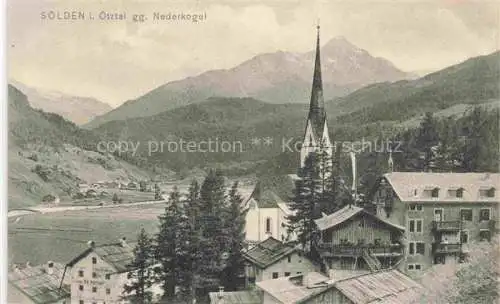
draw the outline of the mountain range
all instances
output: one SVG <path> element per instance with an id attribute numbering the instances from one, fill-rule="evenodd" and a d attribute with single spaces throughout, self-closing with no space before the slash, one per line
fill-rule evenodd
<path id="1" fill-rule="evenodd" d="M 97 117 L 85 126 L 89 128 L 94 128 L 106 122 L 130 118 L 151 116 L 169 110 L 195 103 L 203 102 L 211 97 L 250 97 L 270 103 L 305 103 L 309 101 L 313 68 L 314 51 L 303 53 L 296 53 L 279 51 L 272 53 L 260 54 L 230 69 L 208 71 L 199 75 L 168 83 L 159 87 L 136 99 L 127 101 L 122 105 L 103 115 Z M 331 99 L 338 96 L 343 96 L 368 84 L 389 81 L 389 82 L 416 77 L 412 74 L 404 72 L 395 67 L 392 63 L 385 59 L 372 56 L 366 51 L 357 47 L 342 37 L 338 37 L 329 41 L 321 47 L 324 92 L 324 96 Z"/>
<path id="2" fill-rule="evenodd" d="M 178 170 L 188 167 L 213 166 L 220 164 L 232 164 L 243 172 L 264 161 L 283 152 L 281 142 L 283 138 L 288 139 L 301 140 L 303 133 L 308 106 L 304 104 L 271 104 L 251 98 L 209 98 L 203 102 L 193 104 L 167 111 L 148 117 L 139 117 L 107 122 L 93 130 L 105 137 L 144 142 L 141 147 L 145 148 L 148 141 L 179 141 L 180 139 L 197 141 L 215 138 L 231 141 L 240 141 L 244 144 L 242 153 L 154 153 L 148 156 L 149 161 L 168 164 L 171 169 Z M 426 112 L 439 112 L 441 116 L 460 116 L 464 113 L 457 113 L 457 109 L 464 111 L 473 105 L 484 104 L 490 106 L 499 100 L 498 86 L 500 51 L 489 55 L 472 58 L 464 62 L 418 79 L 374 84 L 358 90 L 346 96 L 327 103 L 326 108 L 333 140 L 353 140 L 377 137 L 381 134 L 391 136 L 410 126 L 418 125 L 419 118 Z M 275 144 L 267 146 L 254 146 L 252 139 L 272 137 Z M 140 154 L 145 157 L 146 150 L 139 150 Z"/>
<path id="3" fill-rule="evenodd" d="M 34 108 L 58 114 L 78 125 L 82 125 L 88 123 L 93 119 L 98 116 L 108 112 L 113 108 L 109 105 L 94 98 L 88 97 L 74 96 L 53 90 L 45 90 L 28 86 L 18 81 L 12 80 L 9 82 L 28 97 L 30 105 Z"/>

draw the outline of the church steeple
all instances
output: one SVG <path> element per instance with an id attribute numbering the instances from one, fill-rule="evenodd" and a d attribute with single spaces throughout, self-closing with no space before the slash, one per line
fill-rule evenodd
<path id="1" fill-rule="evenodd" d="M 323 86 L 322 85 L 321 63 L 320 56 L 320 27 L 318 24 L 317 29 L 317 34 L 316 49 L 314 70 L 311 96 L 310 107 L 310 112 L 315 112 L 319 111 L 324 112 Z"/>
<path id="2" fill-rule="evenodd" d="M 312 124 L 313 130 L 315 136 L 320 137 L 323 132 L 324 124 L 326 117 L 324 106 L 323 90 L 322 81 L 321 65 L 320 50 L 320 27 L 318 24 L 317 29 L 317 34 L 316 45 L 315 60 L 313 76 L 312 88 L 311 93 L 310 106 L 308 118 Z"/>
<path id="3" fill-rule="evenodd" d="M 303 141 L 300 155 L 301 161 L 299 168 L 304 166 L 306 157 L 313 152 L 317 152 L 321 150 L 325 150 L 331 155 L 331 144 L 328 133 L 328 129 L 326 119 L 326 114 L 323 93 L 321 66 L 320 49 L 320 27 L 318 24 L 317 30 L 315 57 L 312 85 L 311 96 L 306 128 Z"/>

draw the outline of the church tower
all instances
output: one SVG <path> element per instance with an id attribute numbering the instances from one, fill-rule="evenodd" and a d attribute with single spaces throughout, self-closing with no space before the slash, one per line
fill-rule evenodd
<path id="1" fill-rule="evenodd" d="M 317 35 L 315 61 L 311 95 L 309 111 L 307 119 L 305 132 L 300 153 L 300 168 L 304 167 L 307 156 L 313 152 L 319 153 L 325 150 L 331 158 L 332 154 L 332 144 L 329 137 L 327 123 L 323 92 L 320 57 L 320 28 L 318 24 L 317 29 Z"/>

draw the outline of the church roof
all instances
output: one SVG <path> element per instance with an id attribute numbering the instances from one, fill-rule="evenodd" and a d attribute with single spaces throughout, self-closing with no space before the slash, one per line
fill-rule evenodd
<path id="1" fill-rule="evenodd" d="M 257 204 L 259 208 L 278 208 L 280 205 L 285 203 L 276 193 L 271 190 L 267 189 L 263 189 L 260 182 L 258 182 L 255 187 L 252 193 L 248 199 L 249 200 L 254 199 Z"/>

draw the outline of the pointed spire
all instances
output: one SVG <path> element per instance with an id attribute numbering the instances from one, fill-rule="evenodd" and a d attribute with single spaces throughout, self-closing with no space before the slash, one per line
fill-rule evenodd
<path id="1" fill-rule="evenodd" d="M 317 28 L 317 36 L 316 47 L 315 62 L 313 78 L 311 98 L 310 107 L 310 111 L 318 112 L 322 114 L 324 107 L 323 91 L 322 82 L 321 68 L 320 51 L 320 27 L 318 23 Z"/>

